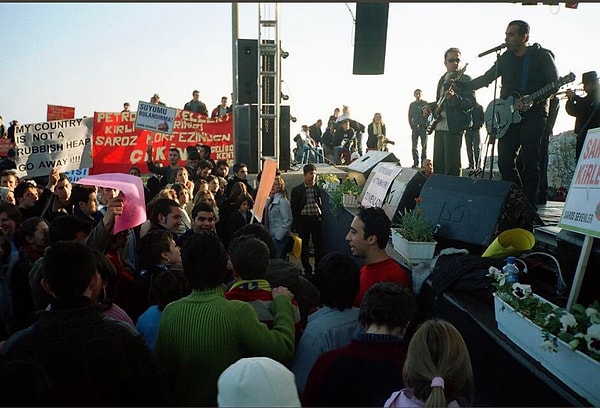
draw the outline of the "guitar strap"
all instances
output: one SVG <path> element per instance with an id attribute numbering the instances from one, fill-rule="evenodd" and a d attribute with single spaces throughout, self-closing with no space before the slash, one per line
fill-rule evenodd
<path id="1" fill-rule="evenodd" d="M 532 51 L 531 51 L 528 46 L 528 49 L 525 55 L 523 63 L 523 67 L 521 77 L 520 89 L 521 94 L 525 95 L 525 89 L 528 79 L 530 60 Z"/>

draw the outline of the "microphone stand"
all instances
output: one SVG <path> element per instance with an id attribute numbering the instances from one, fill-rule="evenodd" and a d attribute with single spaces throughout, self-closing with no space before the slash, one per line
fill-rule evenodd
<path id="1" fill-rule="evenodd" d="M 492 180 L 493 178 L 493 170 L 496 136 L 497 131 L 494 125 L 495 115 L 495 108 L 496 104 L 493 103 L 490 122 L 491 122 L 491 133 L 488 132 L 487 135 L 486 154 L 484 158 L 481 175 L 482 180 L 484 178 L 485 172 L 486 162 L 488 158 L 488 153 L 489 145 L 492 145 L 490 160 L 489 175 L 489 179 Z M 495 101 L 497 97 L 498 68 L 499 64 L 500 53 L 501 49 L 496 52 L 495 74 L 494 87 L 493 102 Z M 484 122 L 485 125 L 485 119 Z M 486 128 L 487 131 L 487 125 Z"/>

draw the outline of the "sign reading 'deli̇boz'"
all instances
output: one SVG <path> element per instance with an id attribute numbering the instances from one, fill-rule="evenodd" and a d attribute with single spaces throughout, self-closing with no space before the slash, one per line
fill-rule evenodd
<path id="1" fill-rule="evenodd" d="M 596 128 L 588 131 L 586 138 L 569 190 L 563 211 L 561 219 L 558 225 L 560 228 L 600 238 L 600 128 Z"/>
<path id="2" fill-rule="evenodd" d="M 176 113 L 177 113 L 177 109 L 167 107 L 162 105 L 158 105 L 142 101 L 139 101 L 138 108 L 136 116 L 135 127 L 139 128 L 167 134 L 171 134 L 173 131 Z"/>

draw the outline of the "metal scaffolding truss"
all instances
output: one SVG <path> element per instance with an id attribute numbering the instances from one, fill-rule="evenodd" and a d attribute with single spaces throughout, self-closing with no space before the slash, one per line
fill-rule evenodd
<path id="1" fill-rule="evenodd" d="M 263 156 L 263 135 L 272 135 L 275 159 L 279 162 L 280 112 L 281 90 L 281 51 L 279 35 L 279 3 L 258 3 L 259 28 L 258 33 L 258 148 L 258 159 L 259 167 Z"/>

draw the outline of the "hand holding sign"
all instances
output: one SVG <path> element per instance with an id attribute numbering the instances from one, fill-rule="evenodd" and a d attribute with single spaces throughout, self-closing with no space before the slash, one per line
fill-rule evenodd
<path id="1" fill-rule="evenodd" d="M 52 168 L 52 169 L 49 174 L 48 179 L 47 187 L 50 191 L 54 192 L 54 190 L 59 180 L 60 174 L 57 168 Z"/>
<path id="2" fill-rule="evenodd" d="M 128 174 L 116 173 L 104 173 L 106 174 L 94 175 L 83 178 L 78 181 L 79 184 L 93 185 L 103 187 L 111 188 L 119 190 L 122 194 L 109 200 L 107 215 L 104 224 L 107 228 L 112 227 L 111 221 L 114 223 L 113 234 L 136 226 L 146 221 L 146 212 L 142 179 L 139 177 Z"/>

